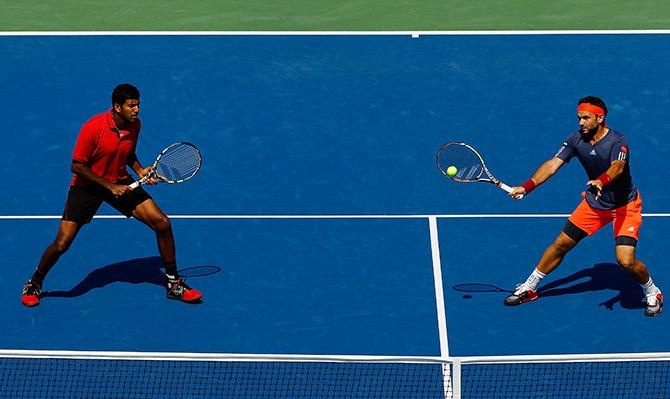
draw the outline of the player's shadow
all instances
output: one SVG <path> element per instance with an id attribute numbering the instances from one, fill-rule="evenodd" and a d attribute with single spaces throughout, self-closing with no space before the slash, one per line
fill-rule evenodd
<path id="1" fill-rule="evenodd" d="M 598 305 L 613 311 L 614 306 L 618 301 L 621 307 L 627 309 L 635 309 L 644 308 L 644 296 L 641 288 L 620 265 L 611 263 L 599 263 L 590 268 L 584 269 L 564 278 L 550 282 L 540 287 L 538 294 L 542 297 L 556 296 L 594 291 L 610 290 L 619 292 L 614 297 Z M 585 279 L 589 280 L 577 282 Z"/>
<path id="2" fill-rule="evenodd" d="M 82 296 L 94 289 L 101 288 L 114 283 L 120 282 L 134 284 L 153 284 L 161 287 L 165 287 L 166 279 L 163 270 L 163 264 L 160 257 L 145 257 L 111 264 L 97 269 L 88 274 L 85 278 L 74 287 L 66 291 L 44 291 L 41 296 L 44 297 L 53 297 L 72 298 Z M 217 273 L 222 269 L 217 266 L 196 266 L 179 270 L 182 277 L 197 277 L 209 275 Z"/>

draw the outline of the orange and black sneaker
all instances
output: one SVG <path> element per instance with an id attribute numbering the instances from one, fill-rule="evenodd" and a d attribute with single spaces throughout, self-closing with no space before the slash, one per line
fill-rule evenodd
<path id="1" fill-rule="evenodd" d="M 41 294 L 41 286 L 29 279 L 23 286 L 22 295 L 21 299 L 23 304 L 26 306 L 31 307 L 37 306 L 40 302 L 39 298 Z"/>
<path id="2" fill-rule="evenodd" d="M 203 295 L 197 290 L 193 289 L 184 282 L 186 281 L 182 278 L 173 280 L 169 279 L 167 286 L 167 298 L 170 299 L 179 300 L 183 302 L 195 302 L 200 300 Z"/>

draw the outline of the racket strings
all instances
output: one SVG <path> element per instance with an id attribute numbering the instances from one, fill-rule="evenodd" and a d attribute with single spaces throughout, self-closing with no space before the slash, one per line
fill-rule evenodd
<path id="1" fill-rule="evenodd" d="M 163 179 L 171 182 L 183 180 L 194 176 L 200 168 L 201 158 L 199 151 L 193 146 L 186 144 L 182 144 L 172 147 L 164 153 L 158 161 L 155 170 L 156 174 Z"/>
<path id="2" fill-rule="evenodd" d="M 466 146 L 457 144 L 453 144 L 446 147 L 441 151 L 438 157 L 439 168 L 444 172 L 451 166 L 457 167 L 457 171 L 456 175 L 450 177 L 462 180 L 477 180 L 483 173 L 484 167 L 478 155 Z"/>

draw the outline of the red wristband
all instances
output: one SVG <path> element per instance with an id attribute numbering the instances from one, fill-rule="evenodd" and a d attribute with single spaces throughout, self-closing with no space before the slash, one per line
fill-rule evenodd
<path id="1" fill-rule="evenodd" d="M 597 179 L 601 181 L 603 186 L 603 187 L 607 185 L 611 182 L 612 178 L 605 172 L 606 173 L 601 174 Z"/>
<path id="2" fill-rule="evenodd" d="M 521 187 L 523 187 L 526 193 L 527 194 L 528 194 L 533 190 L 535 189 L 536 185 L 536 184 L 532 179 L 528 179 L 526 182 L 521 185 Z"/>

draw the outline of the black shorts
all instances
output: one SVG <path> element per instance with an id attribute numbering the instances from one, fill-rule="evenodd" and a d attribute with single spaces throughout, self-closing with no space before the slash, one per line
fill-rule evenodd
<path id="1" fill-rule="evenodd" d="M 97 185 L 92 185 L 83 187 L 77 186 L 70 187 L 62 218 L 62 220 L 75 222 L 82 225 L 90 222 L 98 210 L 103 201 L 111 206 L 127 217 L 131 217 L 133 212 L 137 206 L 152 197 L 140 186 L 118 198 L 113 195 L 109 190 Z M 130 184 L 135 181 L 131 178 L 118 181 L 118 184 Z"/>

